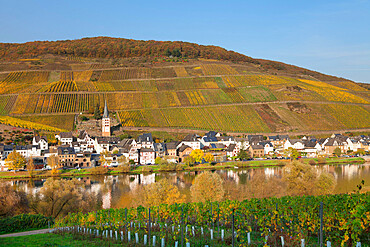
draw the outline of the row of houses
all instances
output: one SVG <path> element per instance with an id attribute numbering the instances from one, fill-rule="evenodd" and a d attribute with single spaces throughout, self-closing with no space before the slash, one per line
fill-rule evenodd
<path id="1" fill-rule="evenodd" d="M 292 148 L 301 152 L 302 156 L 313 157 L 320 155 L 329 156 L 333 154 L 335 149 L 339 148 L 342 153 L 361 151 L 370 151 L 370 140 L 369 136 L 365 136 L 349 137 L 334 133 L 331 137 L 323 139 L 318 139 L 312 136 L 303 137 L 300 139 L 292 139 L 287 135 L 266 136 L 258 135 L 251 135 L 241 138 L 230 136 L 225 136 L 215 131 L 211 131 L 202 136 L 195 134 L 189 134 L 182 140 L 165 143 L 158 143 L 154 141 L 151 133 L 145 133 L 139 136 L 135 139 L 121 139 L 117 137 L 105 136 L 107 137 L 92 137 L 85 131 L 80 131 L 79 135 L 75 137 L 71 132 L 63 132 L 55 136 L 59 141 L 60 145 L 49 147 L 48 141 L 45 136 L 35 136 L 31 145 L 22 146 L 0 145 L 0 168 L 6 169 L 4 161 L 11 152 L 15 151 L 27 158 L 31 157 L 43 160 L 46 164 L 48 157 L 54 155 L 58 157 L 61 165 L 68 167 L 88 167 L 98 165 L 101 155 L 107 156 L 111 164 L 117 164 L 120 156 L 124 157 L 128 160 L 140 165 L 149 164 L 155 164 L 155 157 L 167 157 L 170 162 L 183 162 L 186 157 L 190 155 L 193 150 L 200 149 L 207 153 L 211 153 L 214 157 L 215 161 L 220 162 L 237 157 L 241 150 L 245 150 L 251 158 L 260 158 L 266 156 L 286 156 L 286 151 Z"/>

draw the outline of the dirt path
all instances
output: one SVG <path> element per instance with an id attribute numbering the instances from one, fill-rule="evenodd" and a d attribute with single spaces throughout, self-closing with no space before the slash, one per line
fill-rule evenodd
<path id="1" fill-rule="evenodd" d="M 0 235 L 0 238 L 9 237 L 15 237 L 31 235 L 47 233 L 51 230 L 49 229 L 40 229 L 42 230 L 38 230 L 23 232 L 14 233 L 8 234 Z"/>

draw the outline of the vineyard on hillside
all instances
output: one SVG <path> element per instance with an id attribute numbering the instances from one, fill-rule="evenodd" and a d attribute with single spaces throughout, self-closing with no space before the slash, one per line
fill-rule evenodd
<path id="1" fill-rule="evenodd" d="M 342 105 L 334 104 L 336 105 L 331 105 L 327 104 L 329 105 L 325 105 L 325 108 L 336 120 L 344 125 L 348 128 L 365 128 L 369 126 L 370 120 L 369 112 L 362 107 L 361 106 L 351 105 L 346 106 Z"/>
<path id="2" fill-rule="evenodd" d="M 246 105 L 240 106 L 223 106 L 221 109 L 217 107 L 191 108 L 172 108 L 156 110 L 121 111 L 118 115 L 123 126 L 162 127 L 187 128 L 196 129 L 211 129 L 223 131 L 246 132 L 269 132 L 270 130 L 255 110 L 251 107 Z"/>
<path id="3" fill-rule="evenodd" d="M 290 110 L 296 106 L 289 107 L 289 105 L 283 104 L 269 104 L 272 109 L 277 113 L 279 117 L 287 122 L 291 126 L 293 130 L 309 130 L 313 131 L 318 130 L 329 130 L 334 129 L 339 130 L 349 128 L 333 118 L 330 113 L 325 110 L 325 105 L 317 104 L 302 105 L 298 105 L 299 109 L 295 110 L 296 109 Z"/>
<path id="4" fill-rule="evenodd" d="M 20 72 L 12 72 L 7 75 L 6 78 L 1 81 L 0 82 L 0 94 L 18 93 L 23 90 L 31 87 L 31 88 L 35 85 L 44 83 L 48 82 L 49 72 L 43 71 L 37 72 L 33 71 L 25 72 L 27 71 L 24 71 Z"/>
<path id="5" fill-rule="evenodd" d="M 61 129 L 49 126 L 49 125 L 42 124 L 29 121 L 16 118 L 14 118 L 7 116 L 0 116 L 0 123 L 2 124 L 9 125 L 17 127 L 25 128 L 30 129 L 40 130 L 53 131 L 63 131 L 63 129 Z"/>
<path id="6" fill-rule="evenodd" d="M 93 112 L 96 105 L 103 106 L 106 99 L 110 111 L 119 111 L 123 126 L 144 127 L 166 127 L 200 129 L 213 129 L 240 132 L 294 131 L 369 128 L 369 110 L 370 94 L 368 90 L 352 82 L 341 81 L 327 82 L 293 78 L 281 76 L 245 73 L 237 66 L 206 61 L 197 65 L 181 65 L 162 67 L 115 67 L 110 64 L 99 63 L 85 64 L 73 64 L 73 68 L 81 70 L 39 71 L 24 71 L 0 73 L 0 115 L 21 116 L 25 114 L 39 116 L 50 114 L 70 114 Z M 300 110 L 295 109 L 293 102 L 308 101 L 306 109 Z M 343 105 L 353 103 L 359 105 Z M 263 103 L 264 107 L 258 107 Z"/>
<path id="7" fill-rule="evenodd" d="M 202 64 L 201 67 L 204 74 L 205 75 L 234 75 L 238 74 L 238 72 L 228 65 L 212 64 Z"/>
<path id="8" fill-rule="evenodd" d="M 73 115 L 60 115 L 52 116 L 54 115 L 38 116 L 23 116 L 15 118 L 17 120 L 26 122 L 31 123 L 30 126 L 40 124 L 43 126 L 53 126 L 53 129 L 61 129 L 67 131 L 72 131 L 74 127 L 74 121 L 75 115 L 71 114 Z"/>
<path id="9" fill-rule="evenodd" d="M 65 92 L 74 91 L 78 91 L 78 89 L 76 83 L 72 81 L 62 81 L 55 83 L 49 86 L 49 88 L 44 91 L 46 92 Z"/>
<path id="10" fill-rule="evenodd" d="M 16 101 L 18 96 L 17 95 L 5 96 L 1 96 L 0 94 L 0 115 L 5 115 L 9 114 L 14 105 Z"/>
<path id="11" fill-rule="evenodd" d="M 73 232 L 89 238 L 101 237 L 126 243 L 151 245 L 153 236 L 157 236 L 157 243 L 163 242 L 167 246 L 178 246 L 186 243 L 187 246 L 248 246 L 281 246 L 283 241 L 287 246 L 301 246 L 302 242 L 308 246 L 316 246 L 317 242 L 323 245 L 329 241 L 334 246 L 353 246 L 360 241 L 363 246 L 370 244 L 370 194 L 347 194 L 331 195 L 254 199 L 243 201 L 230 201 L 175 204 L 171 205 L 163 204 L 149 208 L 142 207 L 125 209 L 110 209 L 87 213 L 74 213 L 58 220 L 55 225 L 58 234 L 58 230 Z"/>

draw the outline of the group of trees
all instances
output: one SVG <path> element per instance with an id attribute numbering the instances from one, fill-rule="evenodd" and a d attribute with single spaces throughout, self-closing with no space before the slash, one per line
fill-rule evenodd
<path id="1" fill-rule="evenodd" d="M 23 191 L 14 189 L 8 182 L 0 182 L 0 216 L 5 216 L 14 215 L 22 213 L 31 213 L 42 214 L 46 216 L 59 217 L 63 216 L 71 212 L 76 212 L 80 211 L 87 212 L 101 208 L 100 199 L 101 195 L 90 191 L 87 191 L 84 184 L 76 179 L 69 180 L 48 178 L 38 193 L 32 194 L 27 194 Z"/>
<path id="2" fill-rule="evenodd" d="M 195 58 L 199 57 L 213 59 L 259 63 L 258 61 L 247 56 L 215 46 L 205 46 L 192 43 L 177 41 L 173 42 L 169 41 L 151 41 L 132 40 L 119 38 L 99 37 L 93 38 L 85 38 L 77 40 L 31 42 L 20 44 L 0 43 L 0 59 L 7 60 L 22 58 L 30 58 L 48 54 L 64 55 L 93 58 L 124 58 L 135 57 L 158 56 L 164 56 L 168 50 L 174 56 L 178 57 L 183 56 L 190 58 Z"/>
<path id="3" fill-rule="evenodd" d="M 69 212 L 76 212 L 81 210 L 85 212 L 98 209 L 100 207 L 97 203 L 99 200 L 99 195 L 92 192 L 86 191 L 84 183 L 75 179 L 69 180 L 56 179 L 48 178 L 39 192 L 34 195 L 28 195 L 30 211 L 43 215 L 57 217 L 65 215 Z"/>
<path id="4" fill-rule="evenodd" d="M 181 203 L 185 202 L 185 196 L 181 194 L 177 187 L 169 182 L 167 179 L 163 179 L 155 183 L 150 184 L 146 186 L 140 186 L 135 189 L 132 194 L 133 194 L 132 206 L 138 206 L 140 205 L 148 207 L 159 205 L 164 203 L 168 204 Z"/>
<path id="5" fill-rule="evenodd" d="M 14 150 L 14 151 L 9 154 L 5 160 L 5 163 L 8 169 L 10 170 L 14 170 L 14 171 L 25 168 L 26 167 L 30 177 L 33 178 L 34 176 L 35 166 L 34 161 L 32 156 L 27 159 L 22 155 Z"/>
<path id="6" fill-rule="evenodd" d="M 26 164 L 26 160 L 24 156 L 14 150 L 14 151 L 9 154 L 5 160 L 5 164 L 6 164 L 9 170 L 15 170 L 13 171 L 20 169 L 24 168 L 24 167 Z"/>
<path id="7" fill-rule="evenodd" d="M 180 50 L 176 48 L 177 49 L 173 49 L 171 52 L 169 48 L 168 48 L 165 53 L 165 56 L 171 57 L 169 56 L 178 57 L 182 57 L 182 54 Z"/>
<path id="8" fill-rule="evenodd" d="M 294 161 L 286 165 L 283 169 L 283 180 L 286 184 L 286 190 L 288 194 L 293 196 L 298 195 L 318 195 L 322 194 L 329 193 L 333 190 L 336 184 L 334 177 L 330 174 L 323 170 L 319 172 L 315 168 L 308 164 L 303 163 L 298 161 Z"/>
<path id="9" fill-rule="evenodd" d="M 245 160 L 250 158 L 250 156 L 249 152 L 246 152 L 248 151 L 242 148 L 239 152 L 237 156 L 235 157 L 240 160 Z"/>
<path id="10" fill-rule="evenodd" d="M 271 177 L 266 177 L 264 173 L 254 172 L 253 179 L 249 181 L 246 185 L 236 184 L 228 180 L 223 180 L 218 173 L 206 171 L 197 175 L 193 181 L 190 190 L 190 197 L 187 201 L 199 202 L 212 201 L 218 201 L 226 199 L 236 200 L 242 200 L 254 198 L 261 198 L 275 196 L 279 197 L 288 195 L 292 196 L 328 194 L 332 192 L 336 184 L 334 177 L 323 170 L 319 171 L 310 165 L 305 164 L 298 161 L 292 161 L 283 168 L 283 178 Z M 165 178 L 157 182 L 146 186 L 139 186 L 131 193 L 132 203 L 130 206 L 151 206 L 158 205 L 162 203 L 180 203 L 186 200 L 185 196 L 181 194 L 178 188 Z"/>
<path id="11" fill-rule="evenodd" d="M 24 156 L 14 150 L 14 151 L 9 154 L 5 160 L 6 165 L 9 170 L 13 170 L 15 171 L 21 169 L 26 168 L 28 172 L 30 177 L 33 178 L 34 176 L 35 171 L 35 167 L 34 160 L 32 156 L 26 159 Z M 52 169 L 51 173 L 53 174 L 57 174 L 59 172 L 58 168 L 60 168 L 61 164 L 58 156 L 56 155 L 52 155 L 47 158 L 47 162 L 48 166 Z"/>
<path id="12" fill-rule="evenodd" d="M 185 157 L 183 162 L 187 165 L 190 166 L 194 165 L 196 163 L 202 163 L 203 161 L 207 163 L 210 163 L 214 161 L 214 156 L 210 153 L 204 153 L 204 151 L 199 149 L 194 149 L 190 154 L 190 155 Z M 169 165 L 169 163 L 168 158 L 164 157 L 163 158 L 159 157 L 158 156 L 155 160 L 155 164 L 162 165 Z"/>
<path id="13" fill-rule="evenodd" d="M 203 162 L 210 163 L 214 161 L 214 157 L 210 152 L 204 153 L 204 151 L 199 149 L 195 149 L 189 154 L 191 155 L 187 156 L 184 160 L 184 163 L 188 165 L 192 165 L 195 163 L 199 163 Z"/>

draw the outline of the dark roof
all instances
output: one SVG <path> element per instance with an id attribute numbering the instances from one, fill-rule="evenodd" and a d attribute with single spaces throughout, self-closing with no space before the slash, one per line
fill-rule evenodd
<path id="1" fill-rule="evenodd" d="M 124 147 L 122 148 L 128 147 L 132 144 L 133 140 L 134 139 L 130 139 L 126 138 L 122 140 L 116 145 L 119 147 Z"/>
<path id="2" fill-rule="evenodd" d="M 47 137 L 45 136 L 35 136 L 35 141 L 38 142 L 43 139 L 44 140 L 47 142 Z"/>
<path id="3" fill-rule="evenodd" d="M 304 144 L 306 148 L 314 148 L 316 146 L 316 142 L 312 141 L 305 141 Z"/>
<path id="4" fill-rule="evenodd" d="M 248 141 L 253 142 L 263 141 L 263 135 L 248 135 L 247 138 L 248 136 Z"/>
<path id="5" fill-rule="evenodd" d="M 344 138 L 339 138 L 335 137 L 333 138 L 329 138 L 328 142 L 324 145 L 327 146 L 334 146 L 334 143 L 338 144 L 335 146 L 343 146 L 345 141 L 345 140 L 342 139 Z"/>
<path id="6" fill-rule="evenodd" d="M 34 147 L 39 147 L 39 145 L 19 145 L 18 147 L 17 145 L 15 149 L 18 150 L 29 150 L 33 148 Z"/>
<path id="7" fill-rule="evenodd" d="M 225 145 L 221 143 L 212 143 L 210 146 L 212 147 L 210 148 L 217 149 L 225 148 Z"/>
<path id="8" fill-rule="evenodd" d="M 268 139 L 274 141 L 279 140 L 278 136 L 268 136 Z"/>
<path id="9" fill-rule="evenodd" d="M 58 155 L 65 154 L 75 154 L 75 152 L 74 148 L 70 147 L 58 147 Z"/>
<path id="10" fill-rule="evenodd" d="M 139 136 L 138 135 L 137 142 L 137 143 L 148 142 L 153 142 L 152 134 L 150 133 L 145 133 L 143 134 Z"/>
<path id="11" fill-rule="evenodd" d="M 289 138 L 289 136 L 287 135 L 278 135 L 278 138 L 281 140 L 285 140 Z"/>
<path id="12" fill-rule="evenodd" d="M 61 132 L 60 134 L 60 138 L 73 138 L 72 132 Z"/>
<path id="13" fill-rule="evenodd" d="M 183 140 L 183 141 L 190 142 L 197 141 L 199 137 L 198 135 L 194 134 L 188 134 Z"/>
<path id="14" fill-rule="evenodd" d="M 106 100 L 105 102 L 104 110 L 103 117 L 104 118 L 109 118 L 109 114 Z"/>
<path id="15" fill-rule="evenodd" d="M 97 137 L 97 139 L 98 143 L 113 144 L 118 144 L 120 142 L 120 138 L 118 137 Z"/>
<path id="16" fill-rule="evenodd" d="M 231 152 L 235 149 L 236 145 L 237 144 L 230 144 L 227 149 L 228 152 Z"/>
<path id="17" fill-rule="evenodd" d="M 87 134 L 86 130 L 81 130 L 79 133 L 78 138 L 81 139 L 86 139 L 84 138 L 88 135 Z"/>
<path id="18" fill-rule="evenodd" d="M 316 141 L 321 144 L 325 142 L 326 138 L 321 138 Z"/>
<path id="19" fill-rule="evenodd" d="M 204 136 L 203 139 L 205 142 L 218 142 L 218 141 L 217 137 L 212 137 Z"/>
<path id="20" fill-rule="evenodd" d="M 258 145 L 262 145 L 263 146 L 268 145 L 272 147 L 274 145 L 269 141 L 263 141 L 256 144 Z"/>
<path id="21" fill-rule="evenodd" d="M 287 135 L 276 135 L 274 136 L 268 136 L 268 139 L 273 141 L 277 141 L 284 140 L 288 139 L 290 137 Z"/>
<path id="22" fill-rule="evenodd" d="M 205 136 L 212 138 L 212 137 L 216 137 L 217 133 L 217 132 L 214 131 L 210 131 L 206 133 Z"/>
<path id="23" fill-rule="evenodd" d="M 254 150 L 260 149 L 264 149 L 265 148 L 261 145 L 251 145 L 250 147 Z"/>
<path id="24" fill-rule="evenodd" d="M 154 150 L 157 152 L 165 152 L 166 150 L 166 145 L 163 143 L 154 143 Z"/>
<path id="25" fill-rule="evenodd" d="M 236 136 L 235 141 L 240 142 L 247 142 L 248 140 L 248 138 L 241 137 L 237 137 Z"/>
<path id="26" fill-rule="evenodd" d="M 172 149 L 176 149 L 177 147 L 180 143 L 179 141 L 173 141 L 165 144 L 166 146 L 166 148 L 167 150 Z"/>
<path id="27" fill-rule="evenodd" d="M 182 152 L 188 148 L 192 148 L 187 145 L 182 145 L 179 149 L 179 150 L 177 151 Z"/>
<path id="28" fill-rule="evenodd" d="M 140 152 L 156 152 L 152 149 L 148 148 L 142 148 L 141 147 Z"/>
<path id="29" fill-rule="evenodd" d="M 1 144 L 0 147 L 0 152 L 8 151 L 12 151 L 13 150 L 13 146 L 11 145 L 5 145 Z"/>

